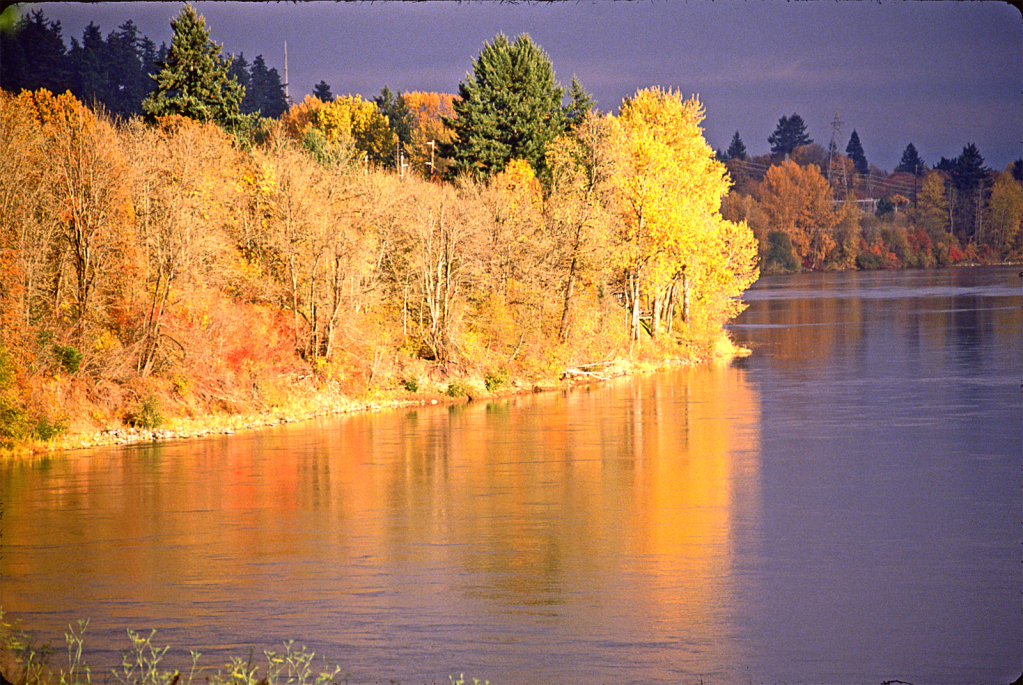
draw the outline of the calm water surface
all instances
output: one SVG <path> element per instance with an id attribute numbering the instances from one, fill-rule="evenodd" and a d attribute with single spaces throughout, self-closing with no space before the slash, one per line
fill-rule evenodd
<path id="1" fill-rule="evenodd" d="M 62 650 L 66 623 L 90 617 L 87 645 L 94 669 L 112 667 L 127 644 L 125 628 L 156 630 L 181 666 L 195 647 L 208 667 L 294 639 L 351 672 L 350 682 L 444 683 L 462 671 L 501 684 L 734 683 L 1009 683 L 1023 671 L 1023 289 L 1016 268 L 764 277 L 747 296 L 750 307 L 733 325 L 733 335 L 755 353 L 739 363 L 665 372 L 591 388 L 483 403 L 344 417 L 227 437 L 107 449 L 0 467 L 1 522 L 0 604 Z"/>

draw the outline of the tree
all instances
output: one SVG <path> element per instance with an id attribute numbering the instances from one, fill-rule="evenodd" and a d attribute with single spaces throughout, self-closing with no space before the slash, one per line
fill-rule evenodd
<path id="1" fill-rule="evenodd" d="M 903 152 L 899 164 L 895 167 L 894 172 L 903 172 L 913 174 L 918 177 L 922 176 L 927 169 L 923 160 L 919 155 L 913 143 L 909 143 Z"/>
<path id="2" fill-rule="evenodd" d="M 250 74 L 243 99 L 240 106 L 241 112 L 247 114 L 256 114 L 265 118 L 277 118 L 287 110 L 288 106 L 280 76 L 275 68 L 268 69 L 262 55 L 258 55 L 254 60 L 250 68 Z"/>
<path id="3" fill-rule="evenodd" d="M 386 120 L 372 101 L 366 101 L 357 95 L 340 97 L 314 110 L 311 119 L 313 127 L 320 132 L 328 143 L 343 143 L 350 140 L 357 149 L 375 163 L 382 164 L 392 157 L 396 139 Z"/>
<path id="4" fill-rule="evenodd" d="M 222 126 L 230 127 L 239 125 L 242 120 L 239 109 L 245 91 L 228 73 L 231 62 L 221 59 L 221 46 L 211 41 L 205 20 L 191 5 L 186 5 L 171 23 L 174 34 L 169 52 L 159 64 L 160 70 L 155 77 L 156 87 L 143 103 L 143 109 L 150 119 L 170 114 L 176 114 L 202 121 L 212 121 Z"/>
<path id="5" fill-rule="evenodd" d="M 793 113 L 791 117 L 781 116 L 775 131 L 768 138 L 772 154 L 788 156 L 797 147 L 812 144 L 812 140 L 806 133 L 806 124 L 798 114 Z"/>
<path id="6" fill-rule="evenodd" d="M 23 90 L 45 89 L 53 93 L 62 93 L 70 87 L 71 83 L 60 21 L 48 21 L 40 9 L 19 20 L 13 35 L 0 32 L 0 87 L 13 92 Z"/>
<path id="7" fill-rule="evenodd" d="M 563 132 L 562 89 L 556 82 L 553 67 L 547 54 L 524 33 L 511 44 L 504 34 L 499 34 L 491 43 L 487 43 L 473 65 L 472 72 L 459 86 L 459 99 L 452 103 L 456 116 L 443 118 L 445 125 L 452 131 L 453 139 L 448 151 L 453 161 L 453 172 L 487 177 L 502 170 L 512 159 L 524 159 L 539 173 L 543 170 L 546 145 Z"/>
<path id="8" fill-rule="evenodd" d="M 854 129 L 851 136 L 845 152 L 855 165 L 856 174 L 865 175 L 869 173 L 869 167 L 860 139 L 856 130 Z"/>
<path id="9" fill-rule="evenodd" d="M 952 205 L 953 220 L 952 231 L 965 239 L 974 236 L 982 230 L 981 222 L 983 217 L 984 196 L 988 186 L 989 169 L 984 166 L 984 161 L 975 144 L 971 143 L 963 147 L 961 155 L 956 159 L 950 173 L 951 184 L 954 190 Z"/>
<path id="10" fill-rule="evenodd" d="M 835 245 L 833 229 L 840 218 L 833 207 L 831 188 L 816 165 L 800 166 L 790 160 L 768 170 L 760 189 L 760 204 L 769 217 L 772 231 L 781 231 L 787 234 L 797 256 L 812 268 L 818 268 Z"/>
<path id="11" fill-rule="evenodd" d="M 932 240 L 943 239 L 950 229 L 950 219 L 949 204 L 943 172 L 937 171 L 930 171 L 925 173 L 917 203 L 918 220 L 927 231 Z"/>
<path id="12" fill-rule="evenodd" d="M 385 85 L 378 96 L 373 100 L 382 116 L 384 116 L 391 130 L 403 148 L 412 143 L 412 132 L 414 124 L 414 117 L 406 102 L 405 97 L 401 94 L 395 94 Z M 397 156 L 393 154 L 387 156 L 384 160 L 387 166 L 393 167 L 397 165 Z"/>
<path id="13" fill-rule="evenodd" d="M 999 175 L 994 182 L 989 203 L 991 221 L 989 244 L 1001 254 L 1014 253 L 1018 254 L 1021 247 L 1021 229 L 1023 229 L 1023 187 L 1012 177 L 1011 173 L 1006 172 Z"/>
<path id="14" fill-rule="evenodd" d="M 656 88 L 639 91 L 635 97 L 624 100 L 618 120 L 626 156 L 615 174 L 621 227 L 616 253 L 630 310 L 629 333 L 633 342 L 640 339 L 642 300 L 651 312 L 650 334 L 657 338 L 666 322 L 670 333 L 677 303 L 683 323 L 690 324 L 691 304 L 695 296 L 704 302 L 703 313 L 707 320 L 735 313 L 738 305 L 730 300 L 756 279 L 757 243 L 748 226 L 724 220 L 720 214 L 720 203 L 728 188 L 727 171 L 702 136 L 703 107 L 697 99 L 683 100 L 679 93 Z"/>
<path id="15" fill-rule="evenodd" d="M 589 112 L 594 109 L 594 102 L 592 96 L 584 89 L 582 85 L 574 75 L 567 94 L 569 101 L 565 107 L 563 113 L 566 130 L 575 130 L 581 123 Z"/>
<path id="16" fill-rule="evenodd" d="M 312 95 L 321 101 L 326 103 L 332 101 L 334 97 L 331 91 L 331 86 L 322 80 L 315 85 L 313 90 Z"/>
<path id="17" fill-rule="evenodd" d="M 726 152 L 727 159 L 743 160 L 747 159 L 747 153 L 746 148 L 739 135 L 739 131 L 736 131 Z"/>

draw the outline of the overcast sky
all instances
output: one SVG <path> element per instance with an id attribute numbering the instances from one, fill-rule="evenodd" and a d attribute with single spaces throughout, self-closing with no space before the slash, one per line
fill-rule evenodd
<path id="1" fill-rule="evenodd" d="M 844 123 L 839 146 L 844 150 L 853 129 L 857 131 L 869 162 L 889 171 L 897 164 L 906 144 L 912 142 L 928 164 L 959 155 L 966 143 L 975 143 L 989 166 L 999 170 L 1023 154 L 1023 17 L 1018 9 L 998 0 L 973 2 L 933 1 L 637 0 L 630 2 L 573 0 L 549 3 L 446 2 L 302 2 L 294 3 L 194 2 L 226 53 L 243 53 L 250 62 L 259 53 L 284 76 L 284 44 L 287 40 L 290 96 L 298 102 L 322 79 L 338 94 L 356 93 L 372 98 L 385 84 L 396 90 L 455 92 L 484 44 L 501 31 L 511 38 L 526 32 L 547 51 L 563 86 L 576 75 L 603 111 L 616 111 L 622 100 L 640 88 L 657 85 L 699 95 L 706 108 L 705 135 L 710 145 L 724 150 L 737 130 L 751 155 L 768 153 L 767 139 L 783 115 L 800 114 L 815 142 L 827 147 L 836 113 Z M 49 19 L 61 20 L 66 43 L 92 20 L 107 34 L 129 18 L 158 45 L 171 40 L 170 20 L 179 13 L 183 3 L 118 2 L 89 4 L 37 3 Z"/>

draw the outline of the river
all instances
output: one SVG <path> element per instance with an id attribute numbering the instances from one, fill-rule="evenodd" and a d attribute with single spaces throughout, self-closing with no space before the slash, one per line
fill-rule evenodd
<path id="1" fill-rule="evenodd" d="M 113 667 L 127 643 L 125 629 L 158 630 L 154 643 L 170 645 L 167 663 L 184 665 L 192 648 L 209 668 L 292 639 L 339 665 L 350 683 L 447 683 L 462 672 L 501 685 L 544 683 L 581 685 L 711 683 L 1009 683 L 1023 671 L 1023 291 L 1017 268 L 766 276 L 746 296 L 749 307 L 730 328 L 754 354 L 734 362 L 671 370 L 579 389 L 465 404 L 336 417 L 231 436 L 100 449 L 0 465 L 0 606 L 55 646 L 59 665 L 67 623 L 88 617 L 87 656 L 95 671 Z"/>

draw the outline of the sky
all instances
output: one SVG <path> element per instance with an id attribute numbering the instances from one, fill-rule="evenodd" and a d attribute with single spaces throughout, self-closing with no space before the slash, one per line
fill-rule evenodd
<path id="1" fill-rule="evenodd" d="M 714 148 L 725 150 L 736 131 L 752 156 L 769 153 L 768 139 L 783 115 L 800 114 L 813 141 L 828 147 L 836 117 L 842 122 L 836 142 L 843 151 L 855 129 L 870 163 L 891 172 L 910 142 L 929 165 L 960 154 L 964 145 L 975 143 L 988 166 L 1000 170 L 1023 154 L 1023 14 L 1002 0 L 964 2 L 935 0 L 618 0 L 567 0 L 559 2 L 458 2 L 439 0 L 414 2 L 194 2 L 224 53 L 244 54 L 249 61 L 259 54 L 284 77 L 284 45 L 287 41 L 289 95 L 298 102 L 323 79 L 336 95 L 357 93 L 369 99 L 383 88 L 455 93 L 485 44 L 502 32 L 511 38 L 526 32 L 548 53 L 560 83 L 567 87 L 575 75 L 604 112 L 617 112 L 622 100 L 644 87 L 659 86 L 698 96 L 705 107 L 704 136 Z M 28 4 L 61 23 L 66 44 L 92 21 L 106 34 L 130 19 L 158 45 L 171 40 L 170 20 L 180 12 L 183 2 L 98 2 Z"/>

